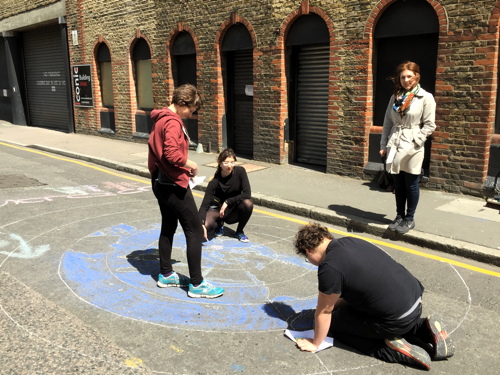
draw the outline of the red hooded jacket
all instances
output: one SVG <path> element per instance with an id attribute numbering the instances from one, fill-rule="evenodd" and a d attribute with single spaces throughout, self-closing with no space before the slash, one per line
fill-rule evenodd
<path id="1" fill-rule="evenodd" d="M 151 111 L 151 117 L 154 123 L 150 135 L 148 142 L 148 147 L 149 151 L 148 158 L 148 168 L 152 176 L 159 168 L 171 181 L 184 188 L 188 187 L 190 176 L 190 170 L 184 167 L 188 159 L 189 139 L 187 132 L 179 115 L 167 108 Z"/>

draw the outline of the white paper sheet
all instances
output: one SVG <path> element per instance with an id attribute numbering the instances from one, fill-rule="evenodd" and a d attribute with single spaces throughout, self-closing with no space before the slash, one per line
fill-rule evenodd
<path id="1" fill-rule="evenodd" d="M 196 177 L 192 177 L 189 181 L 189 186 L 191 190 L 196 186 L 201 183 L 205 180 L 206 176 L 194 176 Z"/>
<path id="2" fill-rule="evenodd" d="M 314 337 L 314 330 L 300 331 L 295 331 L 287 329 L 285 331 L 285 336 L 286 336 L 293 341 L 296 342 L 297 339 L 302 339 L 306 338 L 313 339 Z M 317 349 L 315 353 L 333 346 L 334 339 L 331 337 L 327 336 Z"/>

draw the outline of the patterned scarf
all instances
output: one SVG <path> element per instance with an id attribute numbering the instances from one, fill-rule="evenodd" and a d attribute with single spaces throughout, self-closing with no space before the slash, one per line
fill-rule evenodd
<path id="1" fill-rule="evenodd" d="M 402 91 L 398 94 L 396 98 L 393 106 L 393 110 L 397 112 L 401 115 L 401 117 L 405 115 L 407 111 L 411 104 L 414 97 L 418 92 L 420 88 L 420 84 L 417 84 L 410 92 L 406 92 Z"/>

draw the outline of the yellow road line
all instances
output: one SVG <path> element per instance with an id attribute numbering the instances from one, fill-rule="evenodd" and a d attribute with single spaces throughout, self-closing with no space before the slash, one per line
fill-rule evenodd
<path id="1" fill-rule="evenodd" d="M 439 261 L 454 265 L 458 267 L 485 274 L 497 277 L 500 277 L 500 273 L 498 272 L 491 271 L 446 258 L 425 253 L 394 244 L 379 240 L 366 238 L 358 235 L 329 228 L 330 232 L 346 236 L 356 237 L 376 244 L 422 257 Z M 87 163 L 63 157 L 56 156 L 45 152 L 27 148 L 25 147 L 20 147 L 1 142 L 0 145 L 1 145 L 46 156 L 58 160 L 69 162 L 93 169 L 102 172 L 126 179 L 148 184 L 151 182 L 145 178 L 137 178 L 130 176 L 113 172 Z M 310 221 L 307 221 L 296 219 L 286 216 L 258 209 L 253 210 L 264 215 L 281 219 L 286 221 L 293 222 L 303 225 L 307 224 Z M 193 195 L 200 197 L 204 196 L 193 191 Z"/>
<path id="2" fill-rule="evenodd" d="M 68 162 L 76 164 L 90 168 L 99 171 L 113 175 L 119 177 L 135 181 L 144 183 L 148 184 L 151 182 L 146 178 L 141 179 L 126 175 L 118 173 L 113 172 L 84 162 L 54 155 L 41 151 L 25 147 L 21 147 L 1 142 L 0 141 L 0 145 L 2 145 L 13 148 L 49 157 L 54 159 Z"/>
<path id="3" fill-rule="evenodd" d="M 330 232 L 344 236 L 349 236 L 359 238 L 382 246 L 391 248 L 418 256 L 443 262 L 463 268 L 496 277 L 500 277 L 500 273 L 488 270 L 470 265 L 450 259 L 439 256 L 428 254 L 415 250 L 410 249 L 402 246 L 375 239 L 366 238 L 362 236 L 329 228 L 328 228 Z M 311 222 L 292 218 L 258 209 L 254 209 L 254 211 L 265 215 L 275 217 L 284 220 L 297 223 L 303 225 Z"/>

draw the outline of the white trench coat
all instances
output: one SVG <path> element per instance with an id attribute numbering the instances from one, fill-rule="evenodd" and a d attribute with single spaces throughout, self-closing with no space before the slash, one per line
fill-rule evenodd
<path id="1" fill-rule="evenodd" d="M 435 122 L 435 116 L 436 104 L 433 95 L 421 88 L 414 97 L 409 109 L 403 117 L 397 112 L 393 110 L 393 105 L 395 100 L 394 96 L 391 97 L 385 115 L 380 147 L 387 152 L 386 168 L 389 173 L 393 174 L 397 174 L 402 171 L 412 174 L 420 174 L 424 157 L 424 144 L 428 136 L 432 134 L 436 127 Z"/>

